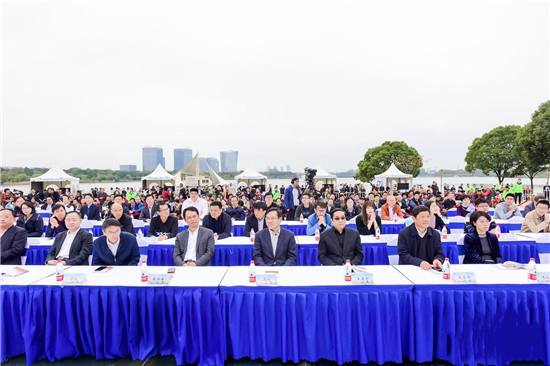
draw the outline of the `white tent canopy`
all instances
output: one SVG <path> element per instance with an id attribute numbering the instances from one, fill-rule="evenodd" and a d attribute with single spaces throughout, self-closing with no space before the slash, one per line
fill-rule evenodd
<path id="1" fill-rule="evenodd" d="M 72 176 L 63 171 L 59 166 L 53 166 L 52 168 L 42 175 L 38 177 L 30 178 L 31 187 L 39 191 L 43 191 L 47 186 L 51 185 L 55 185 L 61 188 L 70 188 L 71 193 L 75 193 L 78 189 L 80 179 Z"/>
<path id="2" fill-rule="evenodd" d="M 314 168 L 314 169 L 318 170 L 314 179 L 314 184 L 316 187 L 319 181 L 323 184 L 333 184 L 335 187 L 337 184 L 337 176 L 329 173 L 320 166 L 319 165 Z"/>
<path id="3" fill-rule="evenodd" d="M 263 175 L 258 172 L 252 167 L 247 167 L 243 172 L 235 177 L 235 187 L 238 187 L 239 183 L 244 183 L 248 186 L 252 186 L 254 182 L 255 183 L 265 186 L 267 182 L 267 176 Z"/>
<path id="4" fill-rule="evenodd" d="M 170 185 L 174 185 L 175 181 L 175 177 L 167 172 L 160 163 L 153 172 L 146 176 L 142 178 L 142 187 L 146 188 L 156 183 L 161 186 L 166 185 L 164 184 Z"/>
<path id="5" fill-rule="evenodd" d="M 396 166 L 392 163 L 390 167 L 385 172 L 374 177 L 376 183 L 381 183 L 384 187 L 388 186 L 392 187 L 400 183 L 409 183 L 409 188 L 412 187 L 412 175 L 401 172 Z"/>

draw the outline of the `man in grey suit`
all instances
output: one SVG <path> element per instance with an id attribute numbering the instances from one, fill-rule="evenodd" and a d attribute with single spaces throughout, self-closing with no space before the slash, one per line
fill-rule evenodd
<path id="1" fill-rule="evenodd" d="M 151 219 L 155 216 L 157 216 L 157 209 L 155 201 L 152 195 L 148 194 L 145 199 L 146 204 L 142 209 L 140 213 L 139 220 L 148 221 L 149 223 Z"/>
<path id="2" fill-rule="evenodd" d="M 199 225 L 200 221 L 199 211 L 196 207 L 190 206 L 183 210 L 183 218 L 190 228 L 183 231 L 176 236 L 175 245 L 173 255 L 173 260 L 176 266 L 209 266 L 215 250 L 215 243 L 213 231 Z"/>
<path id="3" fill-rule="evenodd" d="M 349 258 L 351 265 L 360 265 L 364 257 L 360 236 L 358 231 L 346 226 L 346 221 L 345 210 L 338 208 L 333 210 L 331 215 L 333 227 L 321 233 L 318 248 L 318 258 L 323 266 L 329 266 L 344 265 Z"/>
<path id="4" fill-rule="evenodd" d="M 46 258 L 45 264 L 50 265 L 57 265 L 57 261 L 61 260 L 64 265 L 88 265 L 89 258 L 93 245 L 93 235 L 80 227 L 82 220 L 79 211 L 72 211 L 66 214 L 65 223 L 68 230 L 60 233 L 56 235 L 53 245 Z"/>
<path id="5" fill-rule="evenodd" d="M 297 260 L 297 256 L 296 243 L 294 233 L 286 229 L 280 227 L 282 220 L 282 212 L 277 208 L 270 208 L 267 212 L 265 217 L 266 223 L 268 228 L 259 231 L 256 235 L 254 243 L 254 260 L 256 265 L 265 266 L 294 266 Z"/>

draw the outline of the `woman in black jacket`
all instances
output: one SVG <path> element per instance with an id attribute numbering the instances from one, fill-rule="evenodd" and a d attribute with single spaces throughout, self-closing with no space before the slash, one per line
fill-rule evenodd
<path id="1" fill-rule="evenodd" d="M 470 224 L 475 227 L 475 230 L 464 237 L 464 241 L 465 255 L 463 263 L 466 264 L 503 263 L 503 258 L 501 254 L 498 239 L 495 234 L 488 232 L 492 219 L 490 215 L 482 211 L 476 211 L 470 215 Z"/>
<path id="2" fill-rule="evenodd" d="M 21 206 L 21 210 L 23 214 L 17 221 L 17 226 L 25 229 L 27 233 L 27 237 L 41 237 L 44 233 L 44 225 L 43 218 L 38 214 L 37 214 L 34 206 L 31 202 L 25 201 Z"/>
<path id="3" fill-rule="evenodd" d="M 374 204 L 370 201 L 363 204 L 361 215 L 356 217 L 356 223 L 357 229 L 361 235 L 376 235 L 376 228 L 380 228 L 380 234 L 382 231 L 381 218 L 376 214 L 376 210 Z"/>
<path id="4" fill-rule="evenodd" d="M 344 210 L 345 210 L 346 221 L 347 220 L 348 221 L 357 216 L 361 213 L 359 206 L 355 204 L 354 200 L 351 198 L 347 198 Z"/>
<path id="5" fill-rule="evenodd" d="M 430 214 L 430 227 L 440 232 L 445 225 L 445 224 L 441 216 L 440 210 L 439 207 L 435 201 L 429 201 L 425 203 L 425 205 L 429 210 Z"/>

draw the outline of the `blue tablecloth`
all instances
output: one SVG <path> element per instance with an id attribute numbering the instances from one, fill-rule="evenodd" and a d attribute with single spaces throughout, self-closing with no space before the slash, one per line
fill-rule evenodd
<path id="1" fill-rule="evenodd" d="M 364 243 L 362 244 L 364 255 L 363 265 L 389 265 L 388 248 L 385 242 L 379 243 Z M 297 244 L 297 251 L 298 257 L 296 265 L 303 266 L 320 266 L 321 264 L 318 259 L 318 244 Z"/>
<path id="2" fill-rule="evenodd" d="M 284 362 L 292 361 L 297 363 L 301 360 L 312 362 L 322 359 L 333 360 L 340 364 L 356 360 L 362 363 L 373 361 L 382 364 L 389 361 L 402 362 L 403 356 L 414 359 L 414 325 L 412 297 L 412 286 L 374 286 L 272 287 L 252 287 L 240 286 L 220 288 L 226 325 L 227 347 L 228 354 L 237 359 L 244 357 L 255 359 L 260 358 L 266 361 L 279 358 Z"/>
<path id="3" fill-rule="evenodd" d="M 509 365 L 512 361 L 531 360 L 542 360 L 546 365 L 550 364 L 550 286 L 542 284 L 532 285 L 416 285 L 414 289 L 414 303 L 416 346 L 416 361 L 420 363 L 433 360 L 435 358 L 445 360 L 457 365 L 470 364 Z"/>
<path id="4" fill-rule="evenodd" d="M 3 285 L 0 288 L 0 302 L 1 306 L 0 313 L 0 360 L 3 362 L 9 357 L 20 355 L 25 353 L 25 348 L 23 336 L 23 327 L 24 315 L 27 309 L 26 303 L 27 293 L 27 286 Z"/>
<path id="5" fill-rule="evenodd" d="M 459 253 L 458 246 L 456 242 L 442 242 L 442 247 L 446 258 L 449 258 L 449 262 L 452 264 L 459 264 Z"/>
<path id="6" fill-rule="evenodd" d="M 504 261 L 512 261 L 522 263 L 528 263 L 530 260 L 530 258 L 535 258 L 536 263 L 540 263 L 540 259 L 537 247 L 537 243 L 533 241 L 500 241 L 499 244 L 500 250 Z"/>
<path id="7" fill-rule="evenodd" d="M 36 246 L 30 245 L 28 249 L 27 248 L 25 253 L 27 258 L 25 265 L 44 265 L 47 256 L 52 246 Z M 53 240 L 52 243 L 53 245 Z"/>
<path id="8" fill-rule="evenodd" d="M 29 286 L 28 315 L 24 321 L 24 341 L 28 365 L 43 358 L 53 361 L 63 358 L 91 355 L 99 359 L 107 359 L 130 356 L 135 359 L 145 360 L 158 354 L 175 356 L 177 364 L 222 365 L 226 358 L 223 320 L 218 287 L 159 287 Z"/>
<path id="9" fill-rule="evenodd" d="M 211 261 L 211 266 L 238 266 L 249 265 L 253 257 L 253 245 L 219 245 L 215 247 L 214 256 Z M 173 255 L 174 245 L 151 245 L 147 247 L 147 264 L 154 266 L 174 266 Z"/>
<path id="10" fill-rule="evenodd" d="M 232 232 L 233 236 L 244 236 L 244 230 L 245 226 L 243 225 L 236 225 L 232 226 Z"/>
<path id="11" fill-rule="evenodd" d="M 509 233 L 510 230 L 518 230 L 518 232 L 521 228 L 521 224 L 509 224 L 505 223 L 507 224 L 499 224 L 501 231 L 501 233 Z M 446 226 L 451 229 L 459 229 L 463 232 L 465 224 L 462 222 L 451 222 Z"/>

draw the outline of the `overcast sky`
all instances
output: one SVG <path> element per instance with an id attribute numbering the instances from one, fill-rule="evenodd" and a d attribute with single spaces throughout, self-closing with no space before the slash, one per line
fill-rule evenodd
<path id="1" fill-rule="evenodd" d="M 168 170 L 173 169 L 173 148 L 190 147 L 204 157 L 219 156 L 219 150 L 239 150 L 239 170 L 251 165 L 259 169 L 290 164 L 294 171 L 319 164 L 331 172 L 355 168 L 367 149 L 389 140 L 399 140 L 415 147 L 426 160 L 424 167 L 455 169 L 464 166 L 464 157 L 471 140 L 497 126 L 529 123 L 532 112 L 549 97 L 549 2 L 431 2 L 287 1 L 266 2 L 257 0 L 212 2 L 3 2 L 2 20 L 2 166 L 50 166 L 117 169 L 121 163 L 142 166 L 141 148 L 146 145 L 162 145 Z"/>

